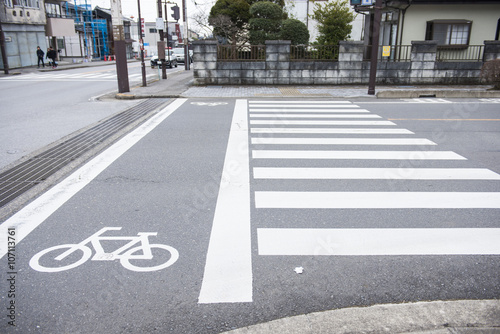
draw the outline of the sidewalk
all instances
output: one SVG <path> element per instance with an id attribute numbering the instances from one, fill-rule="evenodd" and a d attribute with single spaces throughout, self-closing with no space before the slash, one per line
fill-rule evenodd
<path id="1" fill-rule="evenodd" d="M 386 86 L 380 85 L 376 87 L 376 96 L 367 95 L 368 87 L 363 85 L 341 86 L 236 86 L 229 85 L 225 86 L 220 85 L 214 86 L 194 86 L 193 70 L 187 71 L 168 73 L 168 79 L 149 83 L 147 87 L 135 87 L 128 93 L 116 94 L 116 98 L 123 99 L 151 98 L 158 97 L 167 98 L 190 97 L 211 97 L 215 98 L 228 97 L 234 98 L 239 97 L 243 98 L 254 97 L 285 97 L 322 98 L 334 97 L 353 98 L 419 98 L 424 97 L 447 98 L 500 98 L 500 91 L 490 91 L 491 85 L 469 86 Z"/>
<path id="2" fill-rule="evenodd" d="M 337 334 L 364 333 L 377 334 L 381 333 L 422 334 L 500 334 L 500 300 L 463 300 L 461 301 L 441 301 L 377 305 L 369 307 L 359 307 L 340 309 L 295 316 L 276 320 L 227 332 L 224 334 Z"/>

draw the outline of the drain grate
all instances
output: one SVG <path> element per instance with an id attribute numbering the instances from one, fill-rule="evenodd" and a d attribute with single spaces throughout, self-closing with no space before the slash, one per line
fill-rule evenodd
<path id="1" fill-rule="evenodd" d="M 166 103 L 169 99 L 149 99 L 131 108 L 130 108 L 83 132 L 39 154 L 0 174 L 0 207 L 4 206 L 33 187 L 43 182 L 49 177 L 65 166 L 122 129 Z"/>

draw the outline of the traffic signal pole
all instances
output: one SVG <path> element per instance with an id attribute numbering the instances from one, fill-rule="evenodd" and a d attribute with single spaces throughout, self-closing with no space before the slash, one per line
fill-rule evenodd
<path id="1" fill-rule="evenodd" d="M 186 0 L 182 0 L 183 11 L 184 31 L 184 50 L 185 56 L 184 60 L 185 66 L 185 70 L 190 70 L 190 60 L 188 44 L 188 30 L 187 11 Z"/>
<path id="2" fill-rule="evenodd" d="M 164 38 L 163 29 L 159 29 L 160 41 L 157 42 L 158 48 L 158 58 L 161 62 L 162 70 L 162 79 L 167 79 L 166 67 L 165 54 L 165 45 Z M 162 1 L 158 0 L 157 4 L 158 6 L 158 17 L 162 19 L 162 7 L 161 5 Z"/>

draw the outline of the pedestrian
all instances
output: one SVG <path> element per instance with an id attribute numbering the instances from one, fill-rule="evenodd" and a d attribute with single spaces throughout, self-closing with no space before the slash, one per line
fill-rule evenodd
<path id="1" fill-rule="evenodd" d="M 56 51 L 51 47 L 50 46 L 47 52 L 47 58 L 51 59 L 51 64 L 53 69 L 57 67 L 56 59 L 57 55 Z"/>
<path id="2" fill-rule="evenodd" d="M 43 58 L 45 54 L 38 45 L 37 48 L 36 54 L 38 59 L 38 63 L 37 64 L 39 69 L 40 67 L 40 62 L 42 63 L 43 67 L 45 67 L 44 60 Z"/>

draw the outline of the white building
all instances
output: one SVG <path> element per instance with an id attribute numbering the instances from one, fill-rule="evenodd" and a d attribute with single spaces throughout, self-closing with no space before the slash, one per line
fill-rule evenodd
<path id="1" fill-rule="evenodd" d="M 314 14 L 314 11 L 316 4 L 322 4 L 326 2 L 324 0 L 320 1 L 296 0 L 287 0 L 285 6 L 287 10 L 291 17 L 299 20 L 305 23 L 308 28 L 310 35 L 310 43 L 315 41 L 318 35 L 317 22 L 310 17 Z M 364 33 L 364 20 L 365 16 L 359 13 L 352 24 L 352 31 L 350 36 L 350 40 L 359 41 L 363 39 Z"/>

